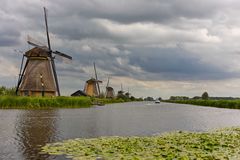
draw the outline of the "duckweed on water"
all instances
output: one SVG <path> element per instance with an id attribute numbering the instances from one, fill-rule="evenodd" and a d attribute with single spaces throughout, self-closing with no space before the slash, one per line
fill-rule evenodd
<path id="1" fill-rule="evenodd" d="M 56 143 L 48 144 L 42 148 L 43 153 L 47 153 L 51 155 L 65 155 L 75 160 L 93 160 L 97 159 L 116 160 L 124 159 L 125 160 L 140 160 L 179 159 L 183 160 L 194 159 L 207 159 L 205 160 L 214 159 L 240 159 L 240 128 L 228 128 L 209 132 L 196 133 L 188 132 L 177 132 L 162 134 L 164 135 L 145 137 L 104 137 L 88 139 L 79 139 L 67 140 L 60 143 Z"/>

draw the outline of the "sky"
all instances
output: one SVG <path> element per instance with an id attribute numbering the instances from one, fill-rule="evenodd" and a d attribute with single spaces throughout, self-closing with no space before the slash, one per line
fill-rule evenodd
<path id="1" fill-rule="evenodd" d="M 96 65 L 99 79 L 103 81 L 100 88 L 105 89 L 108 77 L 110 77 L 110 84 L 116 91 L 120 90 L 122 84 L 125 91 L 129 90 L 134 97 L 144 97 L 149 96 L 167 98 L 171 96 L 200 96 L 206 90 L 210 96 L 227 96 L 240 97 L 240 15 L 240 1 L 236 0 L 168 0 L 67 0 L 17 0 L 13 1 L 7 0 L 0 0 L 0 85 L 11 87 L 16 85 L 18 77 L 22 54 L 33 47 L 27 44 L 28 35 L 40 42 L 47 45 L 43 12 L 43 5 L 48 8 L 48 20 L 51 43 L 53 50 L 57 50 L 72 56 L 73 60 L 69 63 L 56 58 L 56 67 L 62 95 L 69 95 L 77 90 L 84 88 L 85 81 L 94 76 L 93 61 Z"/>

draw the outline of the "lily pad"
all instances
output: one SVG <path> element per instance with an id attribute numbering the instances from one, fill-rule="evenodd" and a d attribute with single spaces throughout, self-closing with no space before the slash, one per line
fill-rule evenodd
<path id="1" fill-rule="evenodd" d="M 206 132 L 195 132 L 197 133 L 189 132 L 175 132 L 167 133 L 162 135 L 145 137 L 104 137 L 88 139 L 83 139 L 79 138 L 56 143 L 47 144 L 46 146 L 42 147 L 42 152 L 46 154 L 55 155 L 64 155 L 71 158 L 75 160 L 85 159 L 94 160 L 98 159 L 99 160 L 118 160 L 122 159 L 127 160 L 141 160 L 178 159 L 182 160 L 195 159 L 240 159 L 240 128 L 226 128 L 224 129 L 217 130 Z"/>

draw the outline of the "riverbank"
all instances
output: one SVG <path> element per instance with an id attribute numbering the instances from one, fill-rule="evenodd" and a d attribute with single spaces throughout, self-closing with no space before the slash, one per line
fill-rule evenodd
<path id="1" fill-rule="evenodd" d="M 89 97 L 29 97 L 11 96 L 1 96 L 0 99 L 0 108 L 3 109 L 38 109 L 57 108 L 80 108 L 89 107 L 92 105 L 91 100 Z"/>
<path id="2" fill-rule="evenodd" d="M 127 100 L 119 99 L 102 99 L 98 98 L 82 97 L 30 97 L 10 96 L 0 96 L 0 109 L 39 109 L 58 108 L 83 108 L 90 107 L 94 105 L 101 105 L 113 103 L 120 103 L 127 102 Z"/>
<path id="3" fill-rule="evenodd" d="M 91 160 L 100 159 L 118 160 L 123 159 L 137 159 L 141 160 L 148 159 L 207 159 L 240 159 L 239 149 L 240 151 L 240 128 L 227 128 L 214 131 L 206 132 L 182 132 L 182 131 L 163 134 L 164 135 L 145 137 L 104 137 L 88 139 L 76 139 L 63 141 L 63 142 L 48 144 L 42 148 L 43 154 L 58 155 L 65 155 L 68 157 L 75 159 L 93 159 Z"/>
<path id="4" fill-rule="evenodd" d="M 220 108 L 238 109 L 240 109 L 240 100 L 164 100 L 164 102 L 174 103 L 187 104 L 203 106 L 215 107 Z"/>

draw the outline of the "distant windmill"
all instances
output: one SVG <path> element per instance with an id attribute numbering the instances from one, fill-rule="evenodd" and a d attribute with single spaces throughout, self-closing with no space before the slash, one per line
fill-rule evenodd
<path id="1" fill-rule="evenodd" d="M 44 6 L 44 14 L 46 29 L 46 33 L 47 37 L 48 47 L 41 45 L 35 43 L 30 40 L 26 41 L 31 45 L 35 47 L 28 51 L 23 55 L 22 60 L 18 82 L 16 90 L 16 94 L 24 96 L 56 96 L 56 92 L 58 96 L 60 96 L 60 92 L 58 80 L 56 70 L 53 54 L 72 60 L 72 57 L 58 51 L 52 51 L 49 36 L 47 18 L 46 9 Z M 26 62 L 23 68 L 24 58 L 26 58 Z"/>
<path id="2" fill-rule="evenodd" d="M 101 92 L 100 91 L 99 83 L 102 83 L 102 81 L 98 80 L 96 68 L 95 63 L 95 61 L 93 65 L 94 65 L 95 78 L 90 78 L 92 79 L 87 80 L 84 88 L 84 92 L 89 96 L 95 97 L 99 97 Z"/>
<path id="3" fill-rule="evenodd" d="M 121 83 L 121 90 L 119 92 L 118 90 L 117 97 L 121 98 L 125 97 L 124 94 L 123 87 Z"/>
<path id="4" fill-rule="evenodd" d="M 108 79 L 106 89 L 106 98 L 114 98 L 115 95 L 114 90 L 113 88 L 109 86 L 109 76 Z"/>

